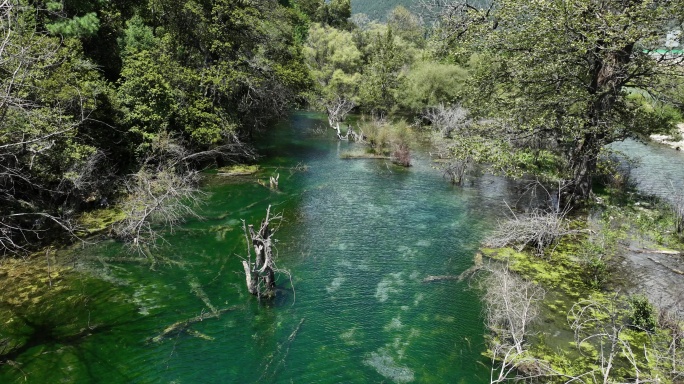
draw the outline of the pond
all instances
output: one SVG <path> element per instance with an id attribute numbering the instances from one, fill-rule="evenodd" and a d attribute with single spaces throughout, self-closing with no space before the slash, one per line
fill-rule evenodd
<path id="1" fill-rule="evenodd" d="M 422 282 L 428 275 L 457 275 L 471 267 L 481 239 L 494 222 L 492 212 L 500 211 L 510 186 L 502 179 L 484 176 L 465 188 L 452 187 L 432 165 L 426 153 L 413 152 L 413 167 L 402 169 L 384 160 L 340 159 L 340 153 L 357 144 L 337 141 L 332 130 L 323 130 L 323 116 L 299 111 L 270 131 L 260 150 L 262 172 L 254 176 L 230 178 L 208 173 L 205 182 L 206 204 L 201 207 L 202 220 L 193 219 L 166 237 L 168 243 L 155 252 L 171 262 L 159 262 L 152 271 L 145 263 L 111 261 L 126 254 L 119 243 L 108 242 L 72 249 L 76 269 L 88 276 L 81 290 L 80 308 L 70 321 L 83 329 L 89 328 L 87 337 L 61 338 L 41 333 L 14 359 L 17 365 L 0 367 L 0 382 L 211 383 L 339 383 L 391 382 L 489 383 L 489 360 L 482 355 L 485 349 L 484 328 L 478 292 L 465 281 Z M 261 303 L 247 292 L 240 259 L 247 254 L 241 220 L 257 225 L 269 206 L 283 217 L 275 235 L 279 267 L 290 271 L 291 277 L 280 274 L 276 300 Z M 172 324 L 230 308 L 220 316 L 193 323 L 183 332 L 152 340 Z M 255 181 L 279 172 L 280 188 L 274 192 Z M 60 323 L 51 313 L 45 313 L 44 324 Z"/>

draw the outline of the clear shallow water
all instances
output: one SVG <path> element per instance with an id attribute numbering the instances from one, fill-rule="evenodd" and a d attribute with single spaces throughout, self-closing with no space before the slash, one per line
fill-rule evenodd
<path id="1" fill-rule="evenodd" d="M 22 371 L 7 366 L 0 368 L 0 382 L 60 382 L 147 383 L 339 383 L 391 382 L 488 383 L 488 361 L 484 357 L 483 323 L 477 292 L 465 282 L 421 282 L 428 275 L 458 274 L 469 268 L 485 230 L 491 226 L 491 212 L 499 209 L 510 187 L 498 178 L 481 178 L 474 187 L 454 188 L 445 182 L 423 154 L 414 153 L 414 167 L 405 170 L 379 160 L 341 160 L 338 154 L 354 144 L 338 142 L 331 131 L 316 135 L 311 129 L 324 123 L 317 114 L 297 113 L 271 133 L 262 150 L 262 180 L 277 169 L 280 174 L 280 192 L 273 192 L 254 182 L 254 178 L 230 179 L 209 175 L 206 182 L 207 204 L 201 208 L 205 221 L 193 220 L 168 237 L 169 244 L 158 252 L 183 265 L 159 265 L 152 272 L 147 265 L 106 262 L 106 258 L 122 255 L 121 247 L 112 241 L 78 251 L 79 265 L 102 279 L 97 290 L 87 293 L 93 309 L 78 320 L 92 329 L 90 336 L 73 340 L 44 340 L 16 358 Z M 246 292 L 240 257 L 246 254 L 240 219 L 257 224 L 270 204 L 285 217 L 276 235 L 279 266 L 292 272 L 293 291 L 286 276 L 280 276 L 278 297 L 273 303 L 260 303 Z M 181 333 L 157 343 L 148 341 L 172 324 L 209 311 L 233 306 L 237 309 L 190 326 L 195 335 Z M 297 163 L 308 166 L 307 172 L 289 172 Z"/>
<path id="2" fill-rule="evenodd" d="M 681 194 L 684 187 L 684 152 L 675 150 L 664 145 L 648 144 L 641 143 L 633 140 L 626 140 L 624 141 L 611 144 L 611 148 L 615 150 L 620 151 L 626 155 L 638 161 L 637 166 L 631 171 L 631 175 L 636 182 L 639 190 L 647 194 L 657 196 L 666 200 L 672 198 L 673 190 Z"/>

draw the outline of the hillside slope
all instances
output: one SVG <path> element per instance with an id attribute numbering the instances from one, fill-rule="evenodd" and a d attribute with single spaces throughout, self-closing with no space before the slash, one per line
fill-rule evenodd
<path id="1" fill-rule="evenodd" d="M 352 12 L 353 14 L 362 13 L 367 14 L 370 19 L 385 20 L 388 12 L 392 9 L 399 5 L 404 6 L 412 12 L 416 13 L 419 2 L 418 0 L 351 0 Z"/>

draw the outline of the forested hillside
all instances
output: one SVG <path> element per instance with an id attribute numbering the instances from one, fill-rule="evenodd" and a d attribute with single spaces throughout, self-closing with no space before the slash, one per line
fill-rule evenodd
<path id="1" fill-rule="evenodd" d="M 389 11 L 400 5 L 412 11 L 415 11 L 419 4 L 419 0 L 378 0 L 374 1 L 362 0 L 351 0 L 352 12 L 354 14 L 362 13 L 368 15 L 370 19 L 385 20 Z"/>

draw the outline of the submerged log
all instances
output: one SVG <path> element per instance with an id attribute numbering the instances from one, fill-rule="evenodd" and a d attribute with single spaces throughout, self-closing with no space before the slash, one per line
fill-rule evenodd
<path id="1" fill-rule="evenodd" d="M 424 278 L 422 282 L 427 283 L 425 282 L 430 282 L 448 280 L 460 280 L 459 276 L 447 275 L 439 275 L 437 276 L 431 275 Z"/>
<path id="2" fill-rule="evenodd" d="M 212 312 L 203 313 L 194 317 L 174 323 L 167 327 L 158 335 L 147 340 L 149 341 L 157 343 L 162 341 L 167 338 L 185 331 L 193 324 L 199 322 L 209 319 L 218 318 L 222 314 L 239 308 L 239 306 L 234 306 L 225 308 Z M 200 338 L 211 338 L 198 332 L 192 332 L 191 334 L 201 335 Z"/>
<path id="3" fill-rule="evenodd" d="M 478 252 L 474 258 L 475 265 L 472 266 L 458 276 L 450 275 L 430 275 L 423 279 L 422 282 L 425 283 L 438 281 L 451 280 L 461 281 L 471 276 L 481 269 L 483 268 L 482 254 Z"/>
<path id="4" fill-rule="evenodd" d="M 655 263 L 664 267 L 674 273 L 684 276 L 684 271 L 671 267 L 667 265 L 650 257 L 646 257 L 650 260 Z"/>
<path id="5" fill-rule="evenodd" d="M 303 317 L 290 335 L 287 340 L 282 343 L 278 344 L 274 352 L 270 357 L 270 358 L 265 364 L 262 375 L 258 381 L 275 376 L 279 367 L 285 364 L 285 361 L 289 353 L 291 344 L 295 339 L 301 327 L 305 320 Z M 270 375 L 268 374 L 270 369 L 274 362 L 276 363 L 273 367 L 272 371 Z"/>

